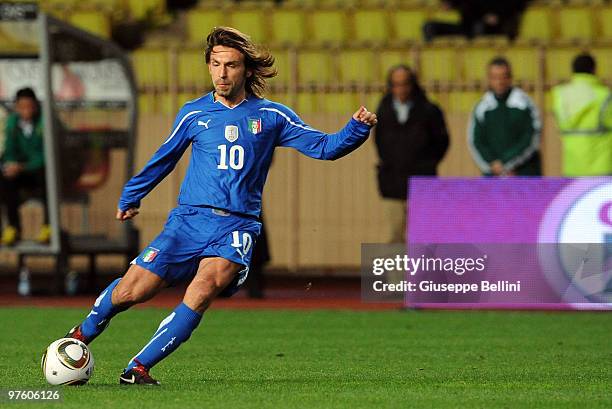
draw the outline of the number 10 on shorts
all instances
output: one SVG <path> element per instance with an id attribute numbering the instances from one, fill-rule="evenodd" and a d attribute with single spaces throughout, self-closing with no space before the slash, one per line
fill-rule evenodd
<path id="1" fill-rule="evenodd" d="M 232 231 L 232 241 L 231 246 L 237 249 L 242 254 L 247 254 L 252 245 L 252 239 L 249 233 L 243 232 L 241 237 L 239 231 Z"/>

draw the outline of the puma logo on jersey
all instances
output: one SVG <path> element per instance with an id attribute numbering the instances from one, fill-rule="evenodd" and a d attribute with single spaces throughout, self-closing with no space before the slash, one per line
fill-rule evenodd
<path id="1" fill-rule="evenodd" d="M 199 126 L 205 126 L 207 130 L 209 126 L 210 125 L 208 125 L 211 120 L 212 119 L 207 120 L 206 122 L 199 120 L 198 123 Z"/>

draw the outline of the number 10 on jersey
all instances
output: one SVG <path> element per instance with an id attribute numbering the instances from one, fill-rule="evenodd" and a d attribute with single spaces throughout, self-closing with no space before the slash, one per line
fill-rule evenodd
<path id="1" fill-rule="evenodd" d="M 244 148 L 239 145 L 232 145 L 229 149 L 229 155 L 228 153 L 228 146 L 224 144 L 217 147 L 220 153 L 219 163 L 217 167 L 219 169 L 226 170 L 230 168 L 237 170 L 242 169 L 244 165 Z"/>

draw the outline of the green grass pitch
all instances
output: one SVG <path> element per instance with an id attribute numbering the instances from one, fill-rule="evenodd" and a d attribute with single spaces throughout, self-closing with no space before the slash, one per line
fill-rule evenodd
<path id="1" fill-rule="evenodd" d="M 63 387 L 63 403 L 26 403 L 18 407 L 106 408 L 417 408 L 612 408 L 612 316 L 607 313 L 462 312 L 247 311 L 210 310 L 188 342 L 151 371 L 162 383 L 161 388 L 118 386 L 118 375 L 127 362 L 148 340 L 168 311 L 160 309 L 135 309 L 117 316 L 106 332 L 90 346 L 97 365 L 90 383 L 80 387 Z M 2 308 L 0 312 L 2 346 L 0 350 L 0 388 L 46 388 L 39 365 L 41 351 L 52 341 L 60 337 L 88 312 L 83 309 Z"/>

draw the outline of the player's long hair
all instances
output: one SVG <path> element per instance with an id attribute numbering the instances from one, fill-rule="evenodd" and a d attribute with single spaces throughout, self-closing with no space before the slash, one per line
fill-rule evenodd
<path id="1" fill-rule="evenodd" d="M 246 69 L 251 71 L 252 75 L 246 78 L 245 88 L 247 92 L 253 94 L 258 97 L 262 97 L 267 88 L 266 79 L 271 78 L 277 75 L 277 69 L 273 66 L 275 60 L 269 51 L 253 43 L 249 36 L 231 27 L 215 27 L 207 37 L 205 55 L 206 63 L 210 64 L 210 58 L 213 47 L 219 45 L 236 49 L 242 53 L 245 57 L 245 63 Z"/>

